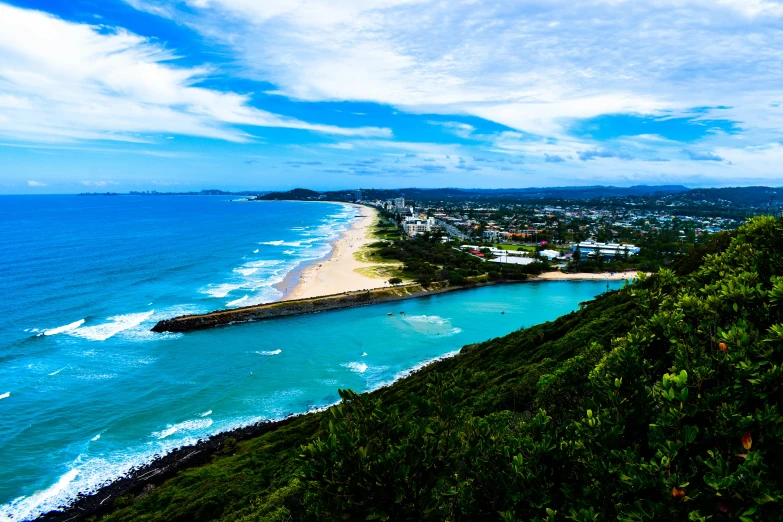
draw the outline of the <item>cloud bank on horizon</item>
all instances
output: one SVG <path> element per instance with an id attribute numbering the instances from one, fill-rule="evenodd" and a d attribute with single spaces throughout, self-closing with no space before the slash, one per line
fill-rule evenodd
<path id="1" fill-rule="evenodd" d="M 545 1 L 325 0 L 109 0 L 105 2 L 34 0 L 0 3 L 0 154 L 5 157 L 0 192 L 67 192 L 91 187 L 128 188 L 220 186 L 231 189 L 374 186 L 505 186 L 664 183 L 703 185 L 780 184 L 783 150 L 783 0 L 627 0 Z"/>

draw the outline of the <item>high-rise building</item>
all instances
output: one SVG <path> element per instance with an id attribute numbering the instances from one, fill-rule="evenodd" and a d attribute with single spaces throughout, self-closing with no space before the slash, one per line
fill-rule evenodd
<path id="1" fill-rule="evenodd" d="M 361 189 L 356 189 L 354 192 L 354 201 L 362 201 L 362 193 Z"/>

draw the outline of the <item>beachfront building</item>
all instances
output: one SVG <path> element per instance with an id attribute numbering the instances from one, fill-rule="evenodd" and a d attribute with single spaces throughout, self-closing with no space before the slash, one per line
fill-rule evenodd
<path id="1" fill-rule="evenodd" d="M 573 247 L 574 251 L 579 250 L 582 256 L 594 257 L 599 255 L 609 259 L 613 259 L 617 257 L 630 256 L 638 253 L 640 248 L 631 244 L 602 243 L 591 240 L 584 241 Z"/>
<path id="2" fill-rule="evenodd" d="M 362 190 L 360 189 L 356 189 L 354 192 L 354 201 L 358 202 L 361 201 L 362 201 Z"/>
<path id="3" fill-rule="evenodd" d="M 404 231 L 411 237 L 424 232 L 431 232 L 435 226 L 435 218 L 431 217 L 424 219 L 409 217 L 408 216 L 403 223 Z"/>
<path id="4" fill-rule="evenodd" d="M 550 261 L 554 259 L 560 258 L 562 256 L 561 253 L 555 250 L 546 249 L 539 252 L 539 256 L 543 257 Z"/>

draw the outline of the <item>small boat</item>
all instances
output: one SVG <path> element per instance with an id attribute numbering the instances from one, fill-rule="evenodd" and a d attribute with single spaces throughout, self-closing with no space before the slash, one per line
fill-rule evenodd
<path id="1" fill-rule="evenodd" d="M 390 316 L 390 317 L 394 316 L 394 313 L 390 312 L 386 314 L 388 315 L 386 316 Z"/>

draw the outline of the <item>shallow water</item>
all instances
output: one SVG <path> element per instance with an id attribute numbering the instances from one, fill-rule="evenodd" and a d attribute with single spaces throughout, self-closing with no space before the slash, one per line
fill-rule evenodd
<path id="1" fill-rule="evenodd" d="M 0 197 L 0 235 L 3 239 L 0 279 L 5 296 L 0 308 L 0 504 L 0 516 L 23 518 L 60 505 L 80 491 L 87 492 L 158 454 L 208 435 L 262 419 L 278 418 L 336 402 L 338 388 L 372 389 L 389 382 L 423 362 L 454 352 L 465 345 L 558 317 L 606 289 L 606 282 L 531 283 L 478 289 L 413 300 L 235 326 L 186 334 L 153 334 L 148 330 L 159 318 L 279 298 L 272 285 L 300 262 L 329 253 L 328 241 L 350 221 L 354 211 L 338 205 L 295 203 L 234 203 L 215 197 Z"/>

